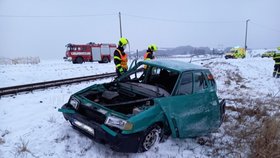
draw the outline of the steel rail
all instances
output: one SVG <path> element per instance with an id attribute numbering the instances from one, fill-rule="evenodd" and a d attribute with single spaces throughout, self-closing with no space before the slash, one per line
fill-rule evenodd
<path id="1" fill-rule="evenodd" d="M 0 97 L 4 95 L 15 94 L 19 93 L 20 92 L 30 91 L 39 89 L 43 89 L 51 87 L 59 86 L 64 85 L 81 82 L 94 80 L 101 79 L 105 78 L 112 77 L 116 76 L 116 73 L 103 73 L 105 74 L 100 74 L 87 76 L 71 78 L 65 79 L 57 80 L 42 82 L 34 83 L 30 84 L 20 85 L 8 87 L 0 88 Z"/>

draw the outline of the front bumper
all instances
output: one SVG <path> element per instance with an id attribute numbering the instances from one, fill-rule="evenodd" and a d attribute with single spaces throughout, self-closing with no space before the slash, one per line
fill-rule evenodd
<path id="1" fill-rule="evenodd" d="M 225 55 L 226 60 L 227 59 L 234 58 L 234 56 L 232 55 Z"/>
<path id="2" fill-rule="evenodd" d="M 73 126 L 74 128 L 97 142 L 104 144 L 108 144 L 113 150 L 120 152 L 138 152 L 138 151 L 140 144 L 141 139 L 144 134 L 144 132 L 139 132 L 132 134 L 121 134 L 120 132 L 116 132 L 112 130 L 104 124 L 99 124 L 95 122 L 76 112 L 63 112 L 64 118 L 70 122 Z M 63 111 L 64 110 L 69 110 L 73 111 L 73 109 L 70 105 L 66 104 L 62 106 Z M 90 131 L 94 129 L 94 132 Z"/>
<path id="3" fill-rule="evenodd" d="M 62 58 L 66 61 L 72 61 L 72 57 L 66 57 L 68 56 Z"/>

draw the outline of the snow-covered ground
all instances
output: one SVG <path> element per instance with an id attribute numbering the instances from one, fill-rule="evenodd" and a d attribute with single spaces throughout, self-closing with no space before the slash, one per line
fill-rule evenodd
<path id="1" fill-rule="evenodd" d="M 90 85 L 98 83 L 109 82 L 113 79 L 109 78 L 108 79 L 64 86 L 42 90 L 33 91 L 32 93 L 24 93 L 13 96 L 5 96 L 0 98 L 0 158 L 21 157 L 50 157 L 54 158 L 75 157 L 84 157 L 88 158 L 99 157 L 136 157 L 140 158 L 153 157 L 235 157 L 247 157 L 250 152 L 250 148 L 245 145 L 232 149 L 226 148 L 235 143 L 236 137 L 227 131 L 234 129 L 242 130 L 244 127 L 236 127 L 239 120 L 237 119 L 240 115 L 237 110 L 226 110 L 227 118 L 223 124 L 217 132 L 201 138 L 185 139 L 176 139 L 169 137 L 164 143 L 160 143 L 158 147 L 144 153 L 127 154 L 114 152 L 109 147 L 95 142 L 71 128 L 70 124 L 66 122 L 62 115 L 58 110 L 68 99 L 70 95 Z M 196 64 L 201 64 L 211 70 L 216 79 L 219 97 L 228 99 L 227 106 L 234 108 L 255 109 L 257 105 L 257 100 L 263 101 L 261 109 L 266 107 L 268 116 L 276 115 L 280 113 L 280 103 L 266 104 L 267 98 L 275 97 L 278 102 L 280 97 L 280 79 L 272 78 L 272 74 L 274 62 L 271 58 L 259 58 L 231 59 L 227 60 L 220 58 L 205 61 L 197 61 Z M 4 87 L 37 82 L 104 73 L 114 71 L 114 63 L 104 64 L 93 63 L 77 64 L 61 61 L 41 61 L 41 64 L 31 65 L 0 65 L 0 77 L 1 83 L 0 87 Z M 253 126 L 253 122 L 256 122 L 257 118 L 248 116 L 245 120 Z M 189 58 L 180 58 L 172 60 L 180 60 L 190 62 Z M 204 143 L 200 143 L 202 139 Z"/>
<path id="2" fill-rule="evenodd" d="M 62 60 L 44 60 L 40 62 L 42 63 L 31 65 L 33 64 L 29 64 L 23 65 L 25 64 L 9 65 L 0 65 L 0 78 L 1 82 L 0 87 L 4 87 L 13 86 L 21 84 L 26 84 L 40 82 L 60 79 L 76 77 L 92 75 L 101 73 L 114 72 L 114 66 L 113 62 L 106 64 L 100 64 L 97 62 L 91 62 L 93 63 L 88 62 L 83 64 L 72 64 L 72 62 L 65 62 Z"/>

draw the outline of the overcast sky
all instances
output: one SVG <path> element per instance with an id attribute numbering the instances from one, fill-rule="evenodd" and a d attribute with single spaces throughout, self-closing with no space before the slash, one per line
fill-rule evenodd
<path id="1" fill-rule="evenodd" d="M 248 48 L 274 48 L 280 45 L 280 0 L 173 0 L 169 1 L 161 0 L 101 0 L 97 1 L 91 0 L 0 0 L 0 57 L 14 58 L 15 57 L 38 56 L 43 59 L 50 58 L 62 59 L 65 54 L 65 45 L 68 43 L 85 43 L 92 42 L 117 43 L 119 39 L 120 35 L 118 12 L 121 12 L 123 36 L 127 38 L 130 42 L 130 47 L 132 51 L 146 49 L 148 45 L 153 43 L 157 45 L 161 48 L 165 48 L 189 45 L 194 46 L 206 46 L 214 48 L 219 48 L 233 46 L 244 46 L 245 40 L 246 19 L 250 19 L 248 26 L 248 37 L 247 42 Z"/>

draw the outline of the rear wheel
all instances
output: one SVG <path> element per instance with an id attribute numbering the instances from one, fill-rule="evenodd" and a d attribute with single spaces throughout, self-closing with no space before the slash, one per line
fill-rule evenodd
<path id="1" fill-rule="evenodd" d="M 109 61 L 108 57 L 103 57 L 102 62 L 104 63 L 108 63 Z"/>
<path id="2" fill-rule="evenodd" d="M 159 142 L 163 135 L 163 131 L 161 127 L 158 125 L 154 125 L 147 129 L 143 138 L 140 145 L 140 152 L 142 152 L 150 150 L 151 148 L 156 146 Z"/>

